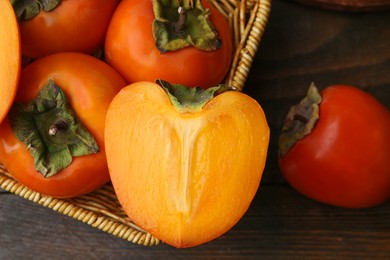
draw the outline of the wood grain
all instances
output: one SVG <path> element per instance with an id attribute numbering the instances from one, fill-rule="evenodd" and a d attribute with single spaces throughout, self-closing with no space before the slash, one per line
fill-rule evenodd
<path id="1" fill-rule="evenodd" d="M 376 11 L 385 10 L 390 10 L 390 0 L 295 0 L 298 2 L 309 5 L 314 6 L 321 8 L 341 11 L 358 12 Z"/>
<path id="2" fill-rule="evenodd" d="M 3 191 L 0 194 L 0 259 L 187 259 L 380 259 L 390 259 L 390 202 L 374 208 L 354 210 L 331 207 L 308 199 L 291 189 L 284 181 L 279 171 L 277 161 L 277 140 L 284 117 L 289 107 L 299 101 L 313 80 L 321 89 L 332 84 L 343 83 L 358 86 L 374 96 L 390 109 L 390 12 L 364 13 L 345 13 L 313 8 L 292 1 L 274 0 L 270 20 L 253 65 L 244 91 L 259 101 L 266 113 L 271 130 L 271 143 L 262 185 L 247 213 L 239 223 L 225 235 L 207 244 L 192 249 L 178 250 L 163 244 L 156 247 L 146 247 L 135 245 L 82 223 Z"/>

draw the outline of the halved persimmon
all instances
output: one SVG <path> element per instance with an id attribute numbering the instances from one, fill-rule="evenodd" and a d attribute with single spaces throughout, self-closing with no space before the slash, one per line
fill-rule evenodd
<path id="1" fill-rule="evenodd" d="M 0 83 L 0 122 L 4 119 L 10 108 L 16 95 L 18 83 L 20 75 L 21 65 L 21 51 L 20 34 L 16 17 L 10 1 L 0 1 Z"/>
<path id="2" fill-rule="evenodd" d="M 255 100 L 240 92 L 228 91 L 221 93 L 221 87 L 210 88 L 206 91 L 199 88 L 184 88 L 170 85 L 165 82 L 161 84 L 165 89 L 152 82 L 137 82 L 123 89 L 113 100 L 107 112 L 105 134 L 105 144 L 110 176 L 118 198 L 124 210 L 135 223 L 166 243 L 178 248 L 191 247 L 210 241 L 226 232 L 238 222 L 247 210 L 258 189 L 265 164 L 269 139 L 269 128 L 262 108 Z"/>

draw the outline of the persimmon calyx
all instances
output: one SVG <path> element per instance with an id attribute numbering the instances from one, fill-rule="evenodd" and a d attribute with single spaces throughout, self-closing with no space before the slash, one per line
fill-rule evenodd
<path id="1" fill-rule="evenodd" d="M 17 17 L 19 21 L 22 21 L 31 19 L 37 15 L 42 11 L 48 12 L 54 10 L 61 1 L 62 0 L 10 0 L 11 3 L 13 7 Z"/>
<path id="2" fill-rule="evenodd" d="M 206 104 L 213 98 L 218 95 L 226 91 L 233 90 L 233 89 L 221 84 L 217 86 L 206 89 L 199 87 L 188 87 L 184 85 L 176 84 L 171 84 L 161 79 L 157 79 L 156 82 L 159 85 L 165 90 L 171 101 L 174 107 L 181 113 L 194 113 L 200 111 L 203 107 Z"/>
<path id="3" fill-rule="evenodd" d="M 25 144 L 34 160 L 34 165 L 37 171 L 45 177 L 49 177 L 54 175 L 71 164 L 73 157 L 86 155 L 99 152 L 99 148 L 95 140 L 78 119 L 75 113 L 71 107 L 65 93 L 55 84 L 53 80 L 49 80 L 45 87 L 40 91 L 35 99 L 27 103 L 21 103 L 15 102 L 10 111 L 9 116 L 11 127 L 16 137 Z"/>
<path id="4" fill-rule="evenodd" d="M 317 88 L 313 82 L 308 89 L 307 96 L 302 99 L 299 104 L 292 106 L 289 111 L 286 117 L 282 128 L 282 132 L 279 138 L 279 155 L 284 156 L 291 148 L 295 143 L 303 138 L 307 135 L 311 133 L 317 122 L 319 118 L 319 105 L 322 100 L 322 98 Z"/>
<path id="5" fill-rule="evenodd" d="M 214 51 L 221 47 L 221 41 L 215 28 L 209 19 L 210 13 L 210 9 L 205 9 L 201 3 L 201 0 L 153 0 L 153 9 L 155 17 L 152 28 L 153 32 L 153 36 L 156 42 L 157 49 L 162 53 L 177 50 L 188 46 L 192 46 L 205 51 Z"/>

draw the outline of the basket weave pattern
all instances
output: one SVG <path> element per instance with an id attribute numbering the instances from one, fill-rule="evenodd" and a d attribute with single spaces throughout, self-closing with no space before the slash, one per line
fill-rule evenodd
<path id="1" fill-rule="evenodd" d="M 35 192 L 13 179 L 0 162 L 0 188 L 46 207 L 83 222 L 93 227 L 127 240 L 133 243 L 148 246 L 158 245 L 161 241 L 147 232 L 141 229 L 129 219 L 122 209 L 116 197 L 111 182 L 105 185 L 99 189 L 89 194 L 75 198 L 69 199 L 58 199 Z M 235 52 L 234 51 L 232 64 L 225 83 L 239 91 L 243 89 L 247 77 L 268 20 L 271 6 L 271 0 L 210 0 L 214 5 L 229 21 L 231 27 Z"/>

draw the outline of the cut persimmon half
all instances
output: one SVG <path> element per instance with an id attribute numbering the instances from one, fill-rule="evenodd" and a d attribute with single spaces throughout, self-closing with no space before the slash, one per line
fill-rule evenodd
<path id="1" fill-rule="evenodd" d="M 105 143 L 111 180 L 120 203 L 132 221 L 162 241 L 177 248 L 192 247 L 205 243 L 222 235 L 235 225 L 247 211 L 258 189 L 266 160 L 269 138 L 269 128 L 263 110 L 255 100 L 242 93 L 234 91 L 223 91 L 222 86 L 203 90 L 199 88 L 184 88 L 177 86 L 170 87 L 165 81 L 162 88 L 152 82 L 137 82 L 121 90 L 110 105 L 106 119 Z"/>
<path id="2" fill-rule="evenodd" d="M 17 19 L 10 1 L 6 0 L 2 0 L 0 3 L 0 82 L 1 80 L 0 89 L 0 121 L 1 123 L 9 110 L 15 97 L 17 90 L 21 67 L 21 47 L 20 36 Z"/>

